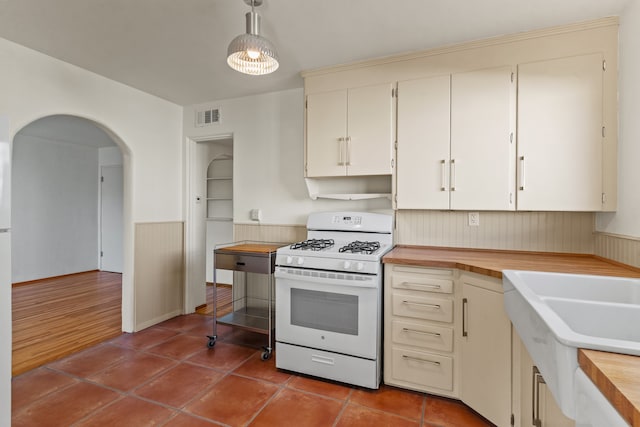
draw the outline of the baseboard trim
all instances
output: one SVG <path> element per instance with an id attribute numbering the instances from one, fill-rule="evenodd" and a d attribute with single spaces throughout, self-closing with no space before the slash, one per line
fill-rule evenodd
<path id="1" fill-rule="evenodd" d="M 89 270 L 85 271 L 66 274 L 62 275 L 47 277 L 42 278 L 28 281 L 12 283 L 12 288 L 18 287 L 25 286 L 38 283 L 38 282 L 54 280 L 64 278 L 71 276 L 84 274 L 94 272 L 100 272 L 100 270 L 96 269 L 94 270 Z"/>

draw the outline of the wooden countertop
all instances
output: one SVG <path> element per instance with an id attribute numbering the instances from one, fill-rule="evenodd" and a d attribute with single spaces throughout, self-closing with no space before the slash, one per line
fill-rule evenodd
<path id="1" fill-rule="evenodd" d="M 415 246 L 397 246 L 383 257 L 383 263 L 389 263 L 427 267 L 453 268 L 477 273 L 502 279 L 502 270 L 529 270 L 551 272 L 585 274 L 601 275 L 625 277 L 640 277 L 640 269 L 634 268 L 599 257 L 593 255 L 581 254 L 553 253 L 474 249 L 465 249 Z"/>
<path id="2" fill-rule="evenodd" d="M 259 242 L 255 243 L 244 242 L 240 242 L 240 243 L 218 248 L 217 247 L 216 252 L 244 253 L 249 253 L 266 254 L 275 253 L 278 248 L 286 245 L 286 243 L 263 243 Z"/>
<path id="3" fill-rule="evenodd" d="M 502 271 L 511 269 L 613 276 L 624 277 L 640 277 L 640 269 L 635 268 L 592 255 L 473 249 L 467 249 L 409 246 L 397 246 L 383 257 L 383 262 L 396 264 L 426 267 L 455 268 L 502 279 Z M 579 349 L 578 360 L 580 367 L 627 422 L 634 426 L 640 426 L 640 357 L 592 350 Z"/>
<path id="4" fill-rule="evenodd" d="M 640 357 L 583 349 L 579 349 L 578 354 L 579 366 L 619 412 L 624 419 L 632 426 L 640 426 Z"/>

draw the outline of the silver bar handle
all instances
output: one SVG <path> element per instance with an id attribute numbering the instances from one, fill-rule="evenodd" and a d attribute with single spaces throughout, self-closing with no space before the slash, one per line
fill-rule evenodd
<path id="1" fill-rule="evenodd" d="M 542 421 L 540 417 L 540 384 L 545 384 L 544 379 L 536 366 L 533 366 L 532 373 L 532 425 L 536 427 L 542 427 Z"/>
<path id="2" fill-rule="evenodd" d="M 463 303 L 462 312 L 462 334 L 463 338 L 468 336 L 468 332 L 466 328 L 466 323 L 468 300 L 467 298 L 463 298 L 462 305 Z"/>
<path id="3" fill-rule="evenodd" d="M 520 160 L 520 185 L 519 189 L 522 191 L 526 190 L 525 189 L 525 157 L 521 156 L 519 160 Z"/>
<path id="4" fill-rule="evenodd" d="M 426 363 L 432 364 L 436 366 L 440 366 L 440 362 L 430 360 L 414 357 L 413 357 L 406 355 L 402 355 L 403 359 L 408 360 L 413 360 L 421 362 Z"/>
<path id="5" fill-rule="evenodd" d="M 425 335 L 437 337 L 439 337 L 442 335 L 439 333 L 431 332 L 427 331 L 423 331 L 412 329 L 407 328 L 403 328 L 402 331 L 404 332 L 408 332 Z"/>
<path id="6" fill-rule="evenodd" d="M 440 191 L 446 191 L 446 160 L 444 159 L 442 160 L 441 161 L 441 186 Z"/>
<path id="7" fill-rule="evenodd" d="M 344 146 L 345 137 L 340 137 L 338 138 L 337 139 L 338 143 L 339 157 L 338 165 L 341 166 L 345 165 L 344 158 L 343 159 Z"/>
<path id="8" fill-rule="evenodd" d="M 420 303 L 403 300 L 403 303 L 409 305 L 415 305 L 419 306 L 432 308 L 439 309 L 441 308 L 441 306 L 437 304 Z"/>
<path id="9" fill-rule="evenodd" d="M 330 358 L 318 355 L 312 355 L 311 357 L 311 361 L 318 363 L 329 365 L 334 365 L 336 361 L 332 358 Z"/>
<path id="10" fill-rule="evenodd" d="M 451 159 L 450 164 L 451 162 L 451 191 L 455 191 L 456 189 L 456 182 L 455 180 L 456 176 L 455 171 L 456 173 L 455 164 L 455 159 Z"/>
<path id="11" fill-rule="evenodd" d="M 421 287 L 425 287 L 433 289 L 442 289 L 440 285 L 428 284 L 415 283 L 411 282 L 406 282 L 406 281 L 401 283 L 401 286 L 408 286 L 406 287 L 413 285 Z"/>
<path id="12" fill-rule="evenodd" d="M 352 137 L 348 136 L 346 138 L 346 165 L 351 165 L 350 160 L 350 148 L 351 138 Z"/>

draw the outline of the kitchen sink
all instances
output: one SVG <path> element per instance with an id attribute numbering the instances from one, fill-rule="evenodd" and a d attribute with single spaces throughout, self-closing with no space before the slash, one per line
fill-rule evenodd
<path id="1" fill-rule="evenodd" d="M 574 376 L 578 368 L 577 348 L 585 348 L 640 356 L 640 299 L 640 279 L 600 276 L 507 270 L 503 272 L 504 295 L 505 309 L 534 362 L 542 374 L 557 403 L 565 415 L 575 420 L 575 399 Z"/>

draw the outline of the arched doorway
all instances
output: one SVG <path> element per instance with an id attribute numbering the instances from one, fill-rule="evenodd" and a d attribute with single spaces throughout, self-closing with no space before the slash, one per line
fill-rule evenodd
<path id="1" fill-rule="evenodd" d="M 127 187 L 126 179 L 128 164 L 128 150 L 119 138 L 102 125 L 88 119 L 67 115 L 53 115 L 34 120 L 19 130 L 13 138 L 12 161 L 12 195 L 11 199 L 12 223 L 12 283 L 23 282 L 75 274 L 88 271 L 102 270 L 103 236 L 102 226 L 105 221 L 104 212 L 113 212 L 102 208 L 103 175 L 108 168 L 110 177 L 118 177 L 119 189 L 118 219 L 105 222 L 118 225 L 120 230 L 110 230 L 121 235 L 127 232 L 123 228 L 123 212 L 128 204 L 124 202 L 123 189 Z M 110 246 L 120 252 L 115 256 L 122 260 L 125 256 L 125 246 L 121 237 L 118 244 Z M 117 332 L 122 331 L 122 302 L 118 306 Z M 122 297 L 122 278 L 120 278 L 119 292 Z"/>

